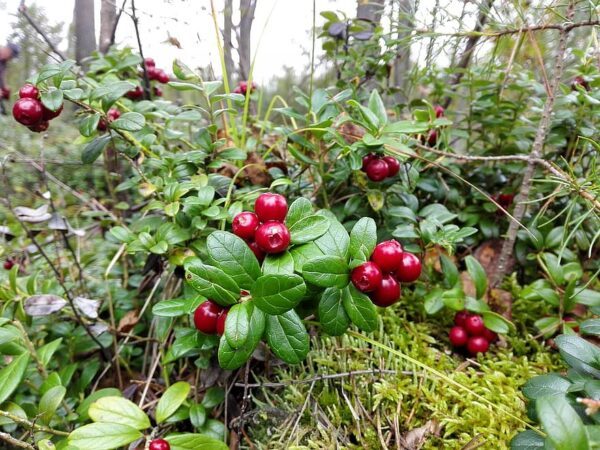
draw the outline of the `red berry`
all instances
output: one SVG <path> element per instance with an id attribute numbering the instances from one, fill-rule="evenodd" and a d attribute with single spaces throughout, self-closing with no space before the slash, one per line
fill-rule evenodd
<path id="1" fill-rule="evenodd" d="M 206 334 L 215 334 L 217 330 L 217 320 L 220 313 L 222 312 L 223 308 L 211 300 L 207 300 L 197 307 L 194 314 L 194 323 L 196 328 L 200 331 Z"/>
<path id="2" fill-rule="evenodd" d="M 20 89 L 18 94 L 20 99 L 21 98 L 26 98 L 39 99 L 39 91 L 36 86 L 35 86 L 31 84 L 24 84 Z"/>
<path id="3" fill-rule="evenodd" d="M 149 446 L 149 450 L 170 450 L 170 445 L 166 440 L 162 439 L 155 439 L 150 442 Z"/>
<path id="4" fill-rule="evenodd" d="M 576 76 L 573 80 L 571 84 L 572 91 L 573 90 L 577 90 L 578 86 L 580 86 L 587 91 L 591 90 L 590 89 L 590 86 L 583 76 Z"/>
<path id="5" fill-rule="evenodd" d="M 16 121 L 26 126 L 30 126 L 35 125 L 42 120 L 43 112 L 42 104 L 38 100 L 30 98 L 23 98 L 16 101 L 12 111 Z"/>
<path id="6" fill-rule="evenodd" d="M 49 121 L 45 120 L 42 121 L 34 125 L 28 127 L 31 131 L 38 132 L 42 132 L 46 131 L 49 127 Z"/>
<path id="7" fill-rule="evenodd" d="M 437 119 L 438 118 L 443 117 L 444 115 L 445 110 L 444 109 L 441 105 L 435 105 L 434 110 Z"/>
<path id="8" fill-rule="evenodd" d="M 468 335 L 466 331 L 463 327 L 459 326 L 455 326 L 450 329 L 449 336 L 450 343 L 455 347 L 461 347 L 467 344 L 468 339 Z"/>
<path id="9" fill-rule="evenodd" d="M 55 111 L 53 111 L 47 108 L 42 104 L 43 113 L 42 120 L 48 121 L 53 119 L 59 116 L 63 110 L 63 105 L 62 105 Z"/>
<path id="10" fill-rule="evenodd" d="M 482 338 L 483 337 L 490 343 L 496 342 L 498 338 L 498 335 L 494 332 L 486 328 L 482 334 Z"/>
<path id="11" fill-rule="evenodd" d="M 3 268 L 6 270 L 11 270 L 15 263 L 11 260 L 6 260 L 3 265 Z"/>
<path id="12" fill-rule="evenodd" d="M 477 355 L 477 353 L 486 353 L 489 348 L 489 343 L 484 337 L 480 336 L 469 337 L 467 344 L 467 349 L 469 353 L 473 356 Z"/>
<path id="13" fill-rule="evenodd" d="M 396 175 L 399 171 L 400 169 L 400 165 L 399 161 L 395 158 L 391 156 L 385 156 L 381 159 L 386 162 L 388 166 L 388 177 L 392 177 Z"/>
<path id="14" fill-rule="evenodd" d="M 486 329 L 482 317 L 478 315 L 472 315 L 467 318 L 466 317 L 464 326 L 466 330 L 470 336 L 482 336 Z"/>
<path id="15" fill-rule="evenodd" d="M 368 178 L 372 181 L 376 182 L 381 181 L 387 177 L 389 173 L 389 166 L 384 160 L 380 159 L 374 159 L 367 165 L 366 172 Z"/>
<path id="16" fill-rule="evenodd" d="M 514 198 L 514 194 L 499 194 L 497 197 L 497 203 L 501 206 L 506 209 L 507 208 L 513 203 Z"/>
<path id="17" fill-rule="evenodd" d="M 371 260 L 384 272 L 392 272 L 398 269 L 402 262 L 402 257 L 403 251 L 401 245 L 395 240 L 390 240 L 379 243 L 375 248 L 371 256 Z"/>
<path id="18" fill-rule="evenodd" d="M 163 95 L 163 93 L 162 89 L 157 86 L 154 86 L 153 88 L 153 92 L 155 96 L 160 97 L 164 96 Z"/>
<path id="19" fill-rule="evenodd" d="M 370 261 L 362 264 L 351 271 L 351 278 L 352 282 L 357 289 L 362 292 L 371 292 L 378 288 L 381 284 L 383 276 L 381 270 L 378 265 Z"/>
<path id="20" fill-rule="evenodd" d="M 370 294 L 370 298 L 375 305 L 382 307 L 386 307 L 396 303 L 400 299 L 401 291 L 400 285 L 396 279 L 390 274 L 388 274 L 383 276 L 380 286 Z"/>
<path id="21" fill-rule="evenodd" d="M 454 318 L 454 322 L 456 326 L 464 327 L 466 319 L 472 315 L 466 310 L 463 310 L 456 313 Z"/>
<path id="22" fill-rule="evenodd" d="M 401 260 L 396 273 L 396 278 L 401 282 L 412 282 L 418 279 L 421 273 L 422 267 L 421 262 L 417 256 L 411 253 L 403 252 Z"/>
<path id="23" fill-rule="evenodd" d="M 149 66 L 147 67 L 146 68 L 146 73 L 148 77 L 149 80 L 157 80 L 158 78 L 158 73 L 159 69 L 158 69 L 153 66 Z"/>
<path id="24" fill-rule="evenodd" d="M 362 166 L 361 170 L 366 173 L 366 169 L 369 163 L 374 160 L 379 158 L 378 157 L 378 156 L 372 153 L 369 153 L 362 158 Z"/>
<path id="25" fill-rule="evenodd" d="M 228 309 L 223 309 L 225 310 L 222 310 L 217 319 L 216 330 L 217 335 L 222 336 L 224 333 L 225 328 L 225 324 L 228 313 Z"/>
<path id="26" fill-rule="evenodd" d="M 256 230 L 260 224 L 258 217 L 255 213 L 249 212 L 241 212 L 234 217 L 232 224 L 232 229 L 233 233 L 243 239 L 253 239 L 255 234 Z"/>
<path id="27" fill-rule="evenodd" d="M 164 70 L 158 68 L 156 76 L 156 80 L 160 83 L 164 84 L 169 82 L 170 81 L 170 77 L 169 76 Z"/>
<path id="28" fill-rule="evenodd" d="M 432 147 L 436 145 L 437 144 L 438 134 L 437 130 L 430 130 L 430 131 L 426 139 L 427 144 Z"/>
<path id="29" fill-rule="evenodd" d="M 142 87 L 138 85 L 133 89 L 129 91 L 125 94 L 126 97 L 132 100 L 136 100 L 142 98 L 144 94 Z"/>
<path id="30" fill-rule="evenodd" d="M 153 58 L 152 58 L 149 57 L 144 59 L 144 63 L 147 68 L 151 67 L 155 67 L 155 62 Z"/>
<path id="31" fill-rule="evenodd" d="M 255 241 L 248 241 L 247 244 L 249 247 L 253 252 L 260 264 L 264 259 L 265 257 L 265 254 L 258 246 Z"/>
<path id="32" fill-rule="evenodd" d="M 274 193 L 263 193 L 256 199 L 254 209 L 261 222 L 273 221 L 284 222 L 288 209 L 288 205 L 286 199 L 282 195 Z"/>
<path id="33" fill-rule="evenodd" d="M 257 229 L 255 235 L 255 242 L 261 250 L 268 254 L 275 254 L 283 252 L 288 248 L 290 241 L 290 234 L 288 229 L 283 223 L 272 221 L 261 224 Z"/>
<path id="34" fill-rule="evenodd" d="M 236 86 L 234 90 L 233 89 L 233 93 L 241 94 L 242 92 L 240 86 Z"/>
<path id="35" fill-rule="evenodd" d="M 121 114 L 119 110 L 114 108 L 110 108 L 112 109 L 109 109 L 107 113 L 106 113 L 109 120 L 112 121 L 113 121 L 119 118 Z"/>

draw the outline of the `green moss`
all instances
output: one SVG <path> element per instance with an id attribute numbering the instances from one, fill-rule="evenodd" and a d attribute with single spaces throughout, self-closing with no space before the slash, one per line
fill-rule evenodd
<path id="1" fill-rule="evenodd" d="M 558 357 L 532 339 L 517 336 L 509 337 L 505 348 L 493 347 L 491 352 L 475 361 L 469 362 L 449 352 L 445 335 L 449 325 L 449 318 L 419 323 L 409 321 L 405 314 L 415 312 L 398 305 L 382 314 L 381 328 L 371 336 L 378 341 L 438 370 L 463 386 L 482 396 L 498 407 L 493 409 L 465 391 L 442 380 L 386 351 L 351 336 L 313 338 L 311 351 L 305 363 L 291 367 L 281 366 L 270 378 L 290 385 L 284 388 L 255 391 L 255 396 L 270 406 L 284 412 L 285 419 L 257 420 L 250 430 L 252 442 L 259 448 L 396 448 L 397 439 L 409 431 L 433 421 L 439 425 L 439 435 L 426 438 L 424 449 L 460 449 L 474 439 L 487 449 L 505 449 L 514 434 L 524 425 L 502 411 L 506 411 L 526 421 L 525 403 L 519 388 L 531 377 L 540 373 L 560 369 Z M 323 375 L 366 370 L 395 370 L 396 374 L 370 374 L 300 383 Z M 302 409 L 304 413 L 296 427 L 297 415 Z"/>

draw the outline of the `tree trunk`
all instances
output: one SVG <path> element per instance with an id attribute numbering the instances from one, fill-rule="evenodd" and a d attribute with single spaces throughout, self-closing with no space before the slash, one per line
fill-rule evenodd
<path id="1" fill-rule="evenodd" d="M 356 15 L 357 19 L 368 21 L 378 25 L 380 21 L 384 8 L 384 0 L 357 0 L 357 11 Z"/>
<path id="2" fill-rule="evenodd" d="M 225 0 L 224 15 L 223 40 L 223 45 L 225 69 L 227 73 L 227 77 L 230 83 L 233 82 L 235 69 L 232 55 L 233 49 L 233 39 L 232 41 L 233 25 L 232 17 L 233 9 L 233 0 Z"/>
<path id="3" fill-rule="evenodd" d="M 406 82 L 410 68 L 410 36 L 414 26 L 415 5 L 413 0 L 398 0 L 398 13 L 397 18 L 398 22 L 397 29 L 397 38 L 400 43 L 397 45 L 396 57 L 393 64 L 392 73 L 392 80 L 393 86 L 397 91 L 395 98 L 396 103 L 405 103 L 407 99 L 405 91 L 406 87 Z"/>
<path id="4" fill-rule="evenodd" d="M 75 0 L 74 16 L 75 30 L 75 54 L 76 60 L 80 65 L 84 58 L 88 57 L 92 52 L 96 50 L 95 24 L 94 17 L 94 0 Z"/>
<path id="5" fill-rule="evenodd" d="M 241 80 L 247 80 L 250 72 L 251 64 L 251 31 L 257 0 L 240 0 L 240 19 L 238 39 L 239 67 L 239 72 Z"/>
<path id="6" fill-rule="evenodd" d="M 99 49 L 101 53 L 106 54 L 113 43 L 113 28 L 117 19 L 116 5 L 114 0 L 101 0 L 100 21 Z"/>

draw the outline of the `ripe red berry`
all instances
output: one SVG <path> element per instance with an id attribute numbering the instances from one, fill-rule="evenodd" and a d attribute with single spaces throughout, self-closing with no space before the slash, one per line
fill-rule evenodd
<path id="1" fill-rule="evenodd" d="M 274 193 L 264 193 L 257 198 L 254 206 L 255 212 L 260 220 L 261 222 L 273 221 L 284 222 L 288 209 L 288 205 L 286 199 L 282 195 Z"/>
<path id="2" fill-rule="evenodd" d="M 450 329 L 449 334 L 449 339 L 452 346 L 457 347 L 461 347 L 467 344 L 468 339 L 468 335 L 466 331 L 463 327 L 459 326 L 455 326 Z"/>
<path id="3" fill-rule="evenodd" d="M 257 259 L 260 264 L 261 264 L 265 257 L 265 253 L 260 249 L 255 241 L 248 241 L 247 244 L 249 247 L 253 252 Z"/>
<path id="4" fill-rule="evenodd" d="M 464 326 L 466 330 L 470 336 L 482 336 L 486 328 L 485 327 L 482 317 L 478 315 L 472 315 L 465 319 L 465 322 Z"/>
<path id="5" fill-rule="evenodd" d="M 114 108 L 112 108 L 108 110 L 106 114 L 109 122 L 111 122 L 119 118 L 121 114 L 119 110 Z M 100 119 L 97 128 L 100 131 L 104 131 L 107 129 L 108 125 L 105 119 Z"/>
<path id="6" fill-rule="evenodd" d="M 275 254 L 283 252 L 288 248 L 290 241 L 290 234 L 288 229 L 283 223 L 272 221 L 261 224 L 257 229 L 255 235 L 255 242 L 261 250 L 268 254 Z"/>
<path id="7" fill-rule="evenodd" d="M 164 70 L 158 68 L 156 76 L 156 80 L 160 83 L 164 84 L 169 82 L 170 81 L 170 77 L 169 76 Z"/>
<path id="8" fill-rule="evenodd" d="M 389 166 L 384 160 L 380 159 L 375 159 L 370 161 L 366 169 L 366 173 L 368 178 L 372 181 L 377 182 L 381 181 L 387 177 L 389 173 Z"/>
<path id="9" fill-rule="evenodd" d="M 20 89 L 18 93 L 20 99 L 21 98 L 26 98 L 39 99 L 39 91 L 36 86 L 35 86 L 31 84 L 24 84 Z"/>
<path id="10" fill-rule="evenodd" d="M 483 336 L 490 344 L 496 342 L 498 338 L 498 335 L 494 332 L 486 328 L 482 334 L 482 338 Z"/>
<path id="11" fill-rule="evenodd" d="M 437 130 L 430 130 L 430 131 L 426 139 L 427 144 L 432 147 L 436 145 L 437 144 L 438 134 Z"/>
<path id="12" fill-rule="evenodd" d="M 591 90 L 590 89 L 590 86 L 583 76 L 580 75 L 575 77 L 572 82 L 571 85 L 572 90 L 577 90 L 578 86 L 580 86 L 587 91 Z"/>
<path id="13" fill-rule="evenodd" d="M 153 58 L 152 58 L 149 57 L 144 59 L 144 63 L 147 68 L 151 67 L 155 67 L 155 62 Z"/>
<path id="14" fill-rule="evenodd" d="M 158 71 L 160 70 L 153 66 L 147 66 L 146 69 L 146 73 L 148 77 L 149 80 L 157 80 L 158 78 Z"/>
<path id="15" fill-rule="evenodd" d="M 233 233 L 243 239 L 253 239 L 255 234 L 256 230 L 260 224 L 260 220 L 256 214 L 251 212 L 241 212 L 234 217 L 232 224 L 232 229 Z"/>
<path id="16" fill-rule="evenodd" d="M 366 172 L 367 167 L 370 162 L 376 159 L 378 159 L 378 157 L 376 154 L 370 153 L 369 153 L 362 158 L 362 166 L 361 170 L 364 172 Z"/>
<path id="17" fill-rule="evenodd" d="M 222 336 L 224 333 L 225 328 L 225 324 L 228 313 L 228 309 L 223 309 L 225 310 L 222 310 L 217 319 L 216 330 L 217 335 Z"/>
<path id="18" fill-rule="evenodd" d="M 400 165 L 399 161 L 395 158 L 391 156 L 385 156 L 381 159 L 387 163 L 388 167 L 388 177 L 392 177 L 396 175 L 399 171 L 400 169 Z"/>
<path id="19" fill-rule="evenodd" d="M 15 263 L 11 260 L 6 260 L 3 265 L 3 268 L 6 270 L 11 270 Z"/>
<path id="20" fill-rule="evenodd" d="M 153 88 L 153 92 L 156 97 L 161 97 L 163 96 L 163 92 L 161 88 L 157 86 L 154 86 Z"/>
<path id="21" fill-rule="evenodd" d="M 166 440 L 162 439 L 155 439 L 150 442 L 149 446 L 149 450 L 170 450 L 170 445 Z"/>
<path id="22" fill-rule="evenodd" d="M 383 275 L 378 265 L 370 261 L 362 264 L 351 271 L 351 281 L 358 290 L 362 292 L 372 292 L 380 286 L 382 281 Z"/>
<path id="23" fill-rule="evenodd" d="M 379 243 L 375 248 L 371 256 L 371 260 L 384 272 L 392 272 L 398 269 L 402 262 L 402 257 L 403 251 L 401 245 L 395 240 L 390 240 Z"/>
<path id="24" fill-rule="evenodd" d="M 418 279 L 421 273 L 422 267 L 421 262 L 417 256 L 411 253 L 403 252 L 400 264 L 396 272 L 396 278 L 401 282 L 412 282 Z"/>
<path id="25" fill-rule="evenodd" d="M 437 119 L 438 118 L 443 117 L 444 115 L 445 110 L 444 109 L 441 105 L 435 105 L 434 107 L 434 111 Z"/>
<path id="26" fill-rule="evenodd" d="M 42 132 L 46 131 L 49 127 L 49 122 L 48 120 L 44 120 L 34 125 L 28 127 L 31 131 L 38 132 Z"/>
<path id="27" fill-rule="evenodd" d="M 219 315 L 223 309 L 221 306 L 210 300 L 207 300 L 197 307 L 194 314 L 194 323 L 196 328 L 200 331 L 206 334 L 215 334 L 217 330 L 217 320 Z"/>
<path id="28" fill-rule="evenodd" d="M 454 318 L 454 322 L 456 326 L 464 327 L 466 319 L 472 315 L 466 310 L 463 310 L 456 313 Z"/>
<path id="29" fill-rule="evenodd" d="M 43 112 L 42 104 L 38 100 L 30 98 L 23 98 L 16 101 L 12 111 L 16 121 L 26 126 L 31 126 L 37 124 L 42 120 Z"/>
<path id="30" fill-rule="evenodd" d="M 126 97 L 132 100 L 137 100 L 143 97 L 144 93 L 142 87 L 138 85 L 133 89 L 129 91 L 125 94 Z"/>
<path id="31" fill-rule="evenodd" d="M 473 356 L 477 355 L 477 353 L 486 353 L 489 348 L 489 343 L 484 337 L 480 336 L 469 337 L 467 344 L 467 349 L 469 353 Z"/>
<path id="32" fill-rule="evenodd" d="M 386 307 L 396 303 L 400 299 L 401 291 L 400 285 L 396 279 L 390 274 L 388 274 L 383 276 L 380 286 L 370 294 L 370 298 L 375 305 L 382 307 Z"/>
<path id="33" fill-rule="evenodd" d="M 42 120 L 47 121 L 51 120 L 57 117 L 62 113 L 63 109 L 63 105 L 62 105 L 55 111 L 53 111 L 47 108 L 42 104 L 43 115 L 42 116 Z"/>

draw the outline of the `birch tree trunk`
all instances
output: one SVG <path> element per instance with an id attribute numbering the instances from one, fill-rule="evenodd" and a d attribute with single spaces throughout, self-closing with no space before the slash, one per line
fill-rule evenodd
<path id="1" fill-rule="evenodd" d="M 116 7 L 115 0 L 101 0 L 100 21 L 99 52 L 106 54 L 113 43 L 113 28 L 117 19 Z"/>
<path id="2" fill-rule="evenodd" d="M 240 70 L 240 78 L 243 80 L 247 80 L 250 72 L 251 64 L 251 32 L 257 0 L 240 0 L 240 19 L 238 39 L 239 66 Z"/>
<path id="3" fill-rule="evenodd" d="M 78 63 L 91 54 L 96 48 L 95 24 L 94 17 L 94 0 L 75 0 L 74 14 L 75 32 L 75 56 Z"/>

